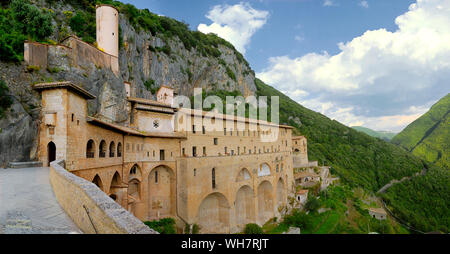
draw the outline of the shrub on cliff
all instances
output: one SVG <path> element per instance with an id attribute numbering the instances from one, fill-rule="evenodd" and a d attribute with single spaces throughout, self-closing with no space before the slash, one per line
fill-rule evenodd
<path id="1" fill-rule="evenodd" d="M 258 225 L 253 223 L 245 225 L 244 234 L 264 234 L 263 229 Z"/>

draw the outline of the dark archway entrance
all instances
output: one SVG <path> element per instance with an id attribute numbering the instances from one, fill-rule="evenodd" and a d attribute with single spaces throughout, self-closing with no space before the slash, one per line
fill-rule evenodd
<path id="1" fill-rule="evenodd" d="M 51 143 L 48 143 L 47 149 L 48 161 L 48 165 L 46 166 L 50 166 L 50 163 L 56 160 L 56 146 L 53 142 L 49 142 Z"/>

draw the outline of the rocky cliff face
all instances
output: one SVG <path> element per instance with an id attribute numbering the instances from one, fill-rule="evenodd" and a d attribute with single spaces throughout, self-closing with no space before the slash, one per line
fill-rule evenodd
<path id="1" fill-rule="evenodd" d="M 256 91 L 254 73 L 244 62 L 240 62 L 234 50 L 222 45 L 217 46 L 221 53 L 220 58 L 203 56 L 194 48 L 188 51 L 177 37 L 163 40 L 157 35 L 142 31 L 136 31 L 126 18 L 121 13 L 120 26 L 124 43 L 120 51 L 120 75 L 116 76 L 110 70 L 99 68 L 92 64 L 88 64 L 76 67 L 71 65 L 66 55 L 56 51 L 49 51 L 49 68 L 31 68 L 24 63 L 16 64 L 0 62 L 0 78 L 6 82 L 14 102 L 0 121 L 0 166 L 4 166 L 11 161 L 28 161 L 37 159 L 38 130 L 40 110 L 40 101 L 39 94 L 30 87 L 35 83 L 68 80 L 80 85 L 93 94 L 98 98 L 89 102 L 89 115 L 104 115 L 108 116 L 118 123 L 123 123 L 126 119 L 126 95 L 123 83 L 128 80 L 132 85 L 132 96 L 150 99 L 155 99 L 153 91 L 162 85 L 172 86 L 179 95 L 191 96 L 195 87 L 200 87 L 207 91 L 216 90 L 239 91 L 244 95 L 253 95 Z M 69 25 L 65 21 L 61 22 L 58 18 L 64 16 L 66 11 L 77 12 L 72 6 L 64 4 L 51 5 L 53 11 L 55 31 L 51 39 L 58 40 L 62 27 L 71 33 Z M 154 49 L 170 46 L 170 54 Z M 39 8 L 49 8 L 44 1 L 39 1 Z M 235 76 L 230 76 L 229 69 L 233 72 Z M 153 84 L 152 89 L 148 89 L 148 84 Z"/>

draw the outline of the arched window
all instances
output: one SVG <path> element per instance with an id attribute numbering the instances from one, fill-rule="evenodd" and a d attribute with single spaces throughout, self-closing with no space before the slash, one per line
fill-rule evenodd
<path id="1" fill-rule="evenodd" d="M 135 165 L 131 168 L 130 173 L 130 175 L 132 175 L 137 173 L 137 165 Z"/>
<path id="2" fill-rule="evenodd" d="M 122 144 L 119 142 L 117 146 L 117 157 L 122 157 Z"/>
<path id="3" fill-rule="evenodd" d="M 89 140 L 87 144 L 86 155 L 87 158 L 94 158 L 95 156 L 95 145 L 93 140 Z"/>
<path id="4" fill-rule="evenodd" d="M 103 139 L 100 143 L 99 148 L 99 157 L 101 158 L 105 158 L 106 156 L 106 143 Z"/>
<path id="5" fill-rule="evenodd" d="M 110 143 L 110 147 L 109 151 L 110 151 L 109 157 L 114 157 L 115 155 L 115 143 L 113 142 Z"/>
<path id="6" fill-rule="evenodd" d="M 212 188 L 215 189 L 216 187 L 216 179 L 215 168 L 213 168 L 212 171 Z"/>

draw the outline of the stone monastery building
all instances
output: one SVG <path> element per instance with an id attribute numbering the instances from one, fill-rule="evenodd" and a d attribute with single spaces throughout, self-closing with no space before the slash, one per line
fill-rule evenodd
<path id="1" fill-rule="evenodd" d="M 288 202 L 288 196 L 294 194 L 292 128 L 263 121 L 195 110 L 173 107 L 174 93 L 170 87 L 162 86 L 158 92 L 156 101 L 130 97 L 129 84 L 125 84 L 128 107 L 128 121 L 119 124 L 88 115 L 87 101 L 96 97 L 72 82 L 63 82 L 36 84 L 33 88 L 41 93 L 42 101 L 41 122 L 39 130 L 39 158 L 46 165 L 55 160 L 65 160 L 65 169 L 76 175 L 94 183 L 110 197 L 141 220 L 150 220 L 172 217 L 179 223 L 199 224 L 201 233 L 228 233 L 239 232 L 248 223 L 263 224 L 280 213 Z M 112 56 L 118 56 L 118 11 L 109 5 L 97 6 L 97 28 L 97 41 L 99 46 Z"/>

